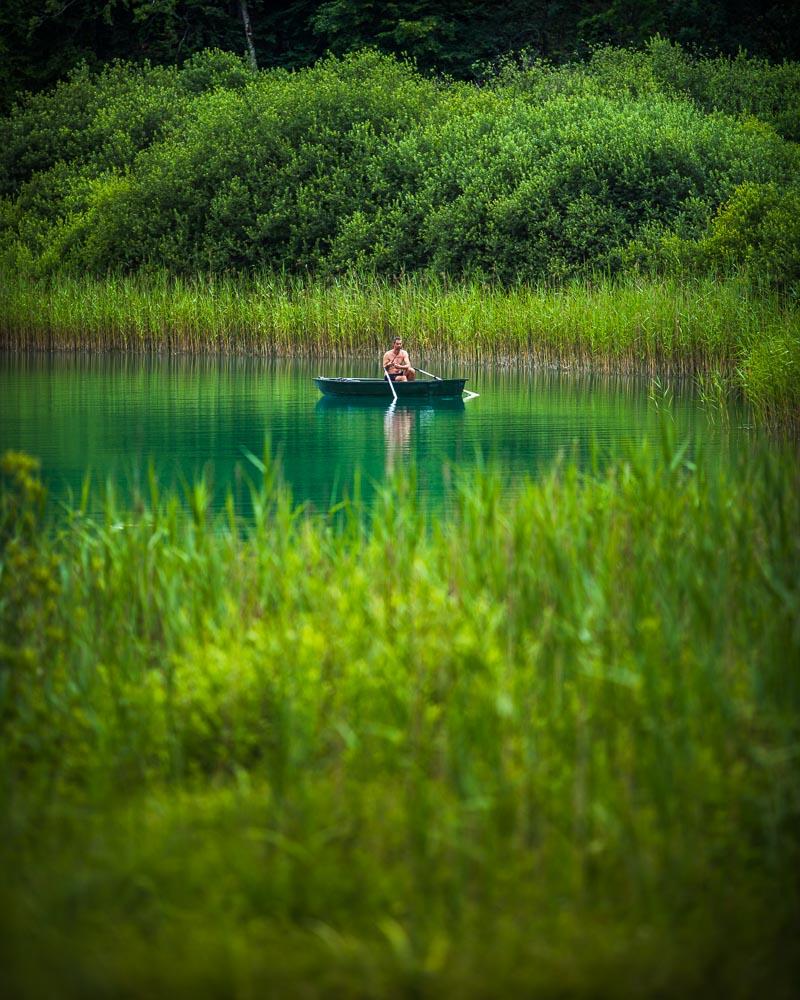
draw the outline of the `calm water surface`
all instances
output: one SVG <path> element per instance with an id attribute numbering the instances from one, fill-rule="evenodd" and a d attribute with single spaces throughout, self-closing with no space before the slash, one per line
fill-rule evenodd
<path id="1" fill-rule="evenodd" d="M 470 369 L 468 386 L 481 396 L 465 403 L 392 408 L 388 405 L 323 401 L 311 379 L 316 374 L 374 375 L 376 366 L 363 361 L 327 363 L 234 358 L 1 355 L 0 360 L 0 450 L 19 449 L 40 457 L 51 496 L 58 500 L 78 493 L 88 471 L 96 482 L 112 477 L 125 492 L 140 482 L 151 460 L 163 485 L 178 485 L 204 471 L 213 479 L 216 505 L 221 505 L 228 487 L 244 498 L 243 472 L 258 477 L 245 452 L 262 455 L 267 436 L 296 498 L 324 510 L 351 488 L 359 469 L 366 494 L 390 472 L 416 464 L 419 492 L 427 501 L 440 502 L 452 467 L 473 468 L 480 462 L 497 466 L 511 492 L 529 475 L 540 476 L 564 453 L 587 466 L 594 447 L 607 461 L 635 441 L 658 437 L 658 419 L 648 401 L 648 379 L 594 377 L 567 373 Z M 721 457 L 732 445 L 731 434 L 722 435 L 709 424 L 689 382 L 674 382 L 674 417 L 679 434 L 702 439 L 711 453 Z M 438 375 L 466 374 L 444 365 Z"/>

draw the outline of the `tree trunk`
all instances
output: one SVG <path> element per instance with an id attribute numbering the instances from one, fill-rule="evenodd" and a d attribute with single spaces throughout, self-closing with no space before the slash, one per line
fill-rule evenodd
<path id="1" fill-rule="evenodd" d="M 258 68 L 255 48 L 253 42 L 252 29 L 246 0 L 240 0 L 240 8 L 247 45 L 248 59 L 252 69 L 256 70 Z"/>

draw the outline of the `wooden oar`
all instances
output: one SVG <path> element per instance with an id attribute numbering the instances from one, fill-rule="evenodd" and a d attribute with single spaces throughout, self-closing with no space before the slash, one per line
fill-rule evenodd
<path id="1" fill-rule="evenodd" d="M 420 368 L 415 369 L 423 374 L 427 375 L 436 380 L 442 381 L 441 377 L 435 375 Z M 466 401 L 472 398 L 477 398 L 479 394 L 466 389 L 462 390 L 467 393 L 467 397 Z"/>
<path id="2" fill-rule="evenodd" d="M 385 368 L 384 370 L 385 376 L 390 386 L 391 391 L 393 396 L 393 400 L 396 404 L 398 397 L 393 382 Z"/>

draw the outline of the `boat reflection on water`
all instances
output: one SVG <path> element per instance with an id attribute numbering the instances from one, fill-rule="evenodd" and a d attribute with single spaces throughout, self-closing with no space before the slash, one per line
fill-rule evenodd
<path id="1" fill-rule="evenodd" d="M 464 401 L 460 399 L 404 401 L 387 404 L 384 399 L 322 397 L 316 404 L 317 411 L 336 417 L 327 424 L 332 438 L 345 437 L 350 448 L 362 449 L 363 465 L 368 468 L 378 446 L 378 418 L 382 415 L 384 446 L 384 472 L 388 477 L 396 468 L 438 453 L 455 457 L 463 434 Z"/>
<path id="2" fill-rule="evenodd" d="M 385 455 L 385 466 L 387 475 L 393 473 L 397 456 L 407 459 L 410 451 L 410 442 L 413 424 L 419 412 L 419 408 L 399 407 L 390 405 L 386 410 L 384 418 L 384 434 L 386 446 Z"/>
<path id="3" fill-rule="evenodd" d="M 463 398 L 448 398 L 431 400 L 426 398 L 416 399 L 400 399 L 395 403 L 382 397 L 343 397 L 321 396 L 316 403 L 317 410 L 341 411 L 346 410 L 365 412 L 385 411 L 388 407 L 399 411 L 404 409 L 412 412 L 451 413 L 464 413 L 465 405 Z"/>

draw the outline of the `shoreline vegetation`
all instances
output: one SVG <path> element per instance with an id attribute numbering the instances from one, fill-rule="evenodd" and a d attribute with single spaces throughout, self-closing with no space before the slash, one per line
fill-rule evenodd
<path id="1" fill-rule="evenodd" d="M 326 281 L 270 275 L 177 277 L 162 273 L 100 278 L 58 275 L 40 280 L 0 272 L 0 348 L 5 350 L 100 351 L 336 357 L 376 353 L 397 334 L 428 355 L 502 364 L 583 368 L 600 372 L 664 376 L 689 375 L 715 383 L 720 391 L 741 391 L 761 424 L 795 426 L 800 405 L 800 312 L 797 305 L 771 288 L 757 288 L 745 278 L 603 277 L 550 287 L 523 285 L 507 288 L 480 282 L 413 275 L 397 281 L 376 277 L 348 277 Z"/>
<path id="2" fill-rule="evenodd" d="M 212 519 L 207 485 L 198 480 L 183 497 L 161 494 L 154 480 L 128 509 L 108 497 L 103 513 L 92 517 L 79 504 L 59 522 L 48 520 L 35 461 L 8 453 L 0 465 L 0 661 L 5 682 L 0 687 L 0 850 L 5 877 L 0 896 L 0 954 L 14 996 L 258 996 L 264 988 L 294 996 L 681 995 L 790 996 L 798 977 L 798 795 L 800 490 L 796 462 L 752 449 L 731 464 L 689 463 L 666 418 L 659 451 L 638 447 L 600 475 L 583 476 L 567 464 L 504 503 L 491 472 L 454 480 L 451 512 L 428 524 L 406 476 L 386 485 L 367 516 L 355 500 L 327 519 L 295 508 L 268 453 L 245 522 L 231 501 Z M 396 615 L 422 625 L 397 636 Z M 397 532 L 416 543 L 398 554 Z"/>
<path id="3" fill-rule="evenodd" d="M 704 57 L 657 36 L 637 51 L 600 45 L 583 60 L 557 65 L 519 52 L 497 60 L 470 83 L 423 73 L 410 62 L 369 49 L 327 57 L 302 70 L 256 69 L 229 52 L 205 50 L 172 67 L 118 63 L 93 71 L 81 68 L 50 90 L 22 97 L 0 123 L 0 326 L 3 346 L 18 348 L 329 353 L 378 350 L 395 331 L 429 351 L 605 370 L 690 374 L 744 392 L 757 419 L 768 426 L 797 425 L 800 408 L 800 63 L 773 64 L 747 55 Z"/>

